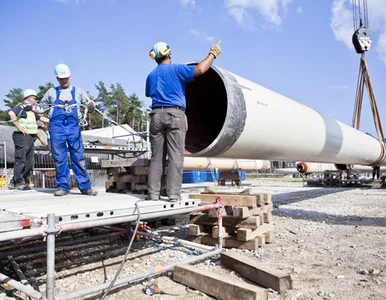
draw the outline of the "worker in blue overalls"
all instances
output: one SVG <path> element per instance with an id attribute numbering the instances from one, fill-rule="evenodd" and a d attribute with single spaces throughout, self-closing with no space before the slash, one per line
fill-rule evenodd
<path id="1" fill-rule="evenodd" d="M 95 107 L 93 102 L 83 90 L 70 84 L 71 74 L 69 67 L 64 64 L 58 64 L 55 68 L 55 73 L 59 86 L 48 90 L 41 101 L 43 108 L 50 108 L 48 115 L 50 119 L 49 129 L 51 148 L 56 171 L 56 181 L 58 188 L 54 195 L 57 196 L 63 196 L 68 194 L 70 189 L 70 172 L 67 157 L 68 152 L 70 152 L 71 165 L 77 185 L 82 194 L 92 196 L 96 196 L 98 192 L 91 188 L 90 179 L 86 167 L 86 162 L 83 156 L 84 149 L 79 122 L 81 116 L 80 105 L 88 106 L 88 112 L 93 112 Z"/>

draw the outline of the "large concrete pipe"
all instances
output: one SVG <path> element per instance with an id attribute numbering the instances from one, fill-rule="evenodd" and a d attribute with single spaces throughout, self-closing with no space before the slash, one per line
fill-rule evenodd
<path id="1" fill-rule="evenodd" d="M 212 67 L 208 72 L 196 79 L 186 87 L 187 113 L 189 125 L 186 140 L 186 149 L 192 156 L 209 157 L 220 157 L 252 159 L 312 161 L 318 162 L 367 165 L 376 164 L 384 164 L 384 147 L 374 138 L 336 120 L 323 117 L 320 113 L 306 106 L 265 88 L 257 84 L 217 67 Z"/>
<path id="2" fill-rule="evenodd" d="M 1 167 L 4 167 L 5 158 L 6 160 L 9 168 L 9 164 L 13 164 L 14 162 L 14 145 L 12 137 L 13 131 L 14 133 L 15 127 L 13 126 L 0 126 L 0 163 Z M 6 153 L 6 158 L 4 157 L 4 153 Z"/>
<path id="3" fill-rule="evenodd" d="M 328 164 L 318 163 L 304 162 L 300 162 L 297 164 L 297 168 L 298 172 L 303 174 L 306 173 L 321 173 L 327 170 L 339 170 L 343 171 L 347 170 L 347 165 L 343 164 Z M 369 173 L 373 171 L 373 169 L 371 166 L 357 165 L 352 165 L 351 169 L 355 172 L 364 173 Z M 386 172 L 386 167 L 381 167 L 381 172 Z"/>
<path id="4" fill-rule="evenodd" d="M 185 157 L 183 166 L 184 170 L 206 170 L 217 169 L 223 171 L 237 170 L 246 171 L 266 171 L 270 166 L 270 162 L 266 160 L 239 160 L 222 158 L 215 158 L 193 157 Z"/>

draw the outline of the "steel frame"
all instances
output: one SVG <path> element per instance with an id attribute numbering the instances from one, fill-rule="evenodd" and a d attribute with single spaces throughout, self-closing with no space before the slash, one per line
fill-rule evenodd
<path id="1" fill-rule="evenodd" d="M 68 216 L 63 216 L 59 217 L 52 213 L 47 214 L 46 223 L 37 228 L 13 231 L 11 236 L 6 233 L 0 234 L 0 241 L 40 235 L 46 236 L 47 246 L 47 264 L 46 291 L 42 293 L 36 291 L 30 286 L 10 278 L 0 272 L 0 283 L 6 283 L 21 292 L 34 299 L 44 299 L 53 300 L 58 298 L 55 295 L 55 236 L 59 234 L 63 231 L 68 231 L 99 226 L 110 225 L 135 221 L 141 216 L 139 221 L 176 215 L 203 211 L 211 209 L 217 209 L 218 215 L 218 226 L 222 228 L 222 200 L 219 196 L 215 204 L 201 205 L 200 200 L 195 200 L 195 202 L 185 201 L 178 203 L 166 203 L 159 201 L 163 209 L 169 208 L 169 210 L 159 211 L 159 206 L 155 204 L 154 209 L 147 208 L 143 213 L 140 207 L 140 212 L 129 209 L 124 209 L 118 210 L 118 216 L 115 215 L 102 218 L 87 219 L 83 214 L 78 218 L 72 218 Z M 176 242 L 188 246 L 198 248 L 207 252 L 184 261 L 180 261 L 164 266 L 158 266 L 142 273 L 123 278 L 118 278 L 112 287 L 114 287 L 163 273 L 172 270 L 175 265 L 184 263 L 189 264 L 220 254 L 222 250 L 222 232 L 220 229 L 218 237 L 218 245 L 214 247 L 207 246 L 169 237 L 161 237 L 165 242 Z M 89 288 L 73 292 L 62 297 L 62 299 L 74 299 L 106 289 L 110 285 L 110 281 L 105 283 Z M 151 236 L 154 235 L 144 232 L 137 232 L 136 234 Z"/>

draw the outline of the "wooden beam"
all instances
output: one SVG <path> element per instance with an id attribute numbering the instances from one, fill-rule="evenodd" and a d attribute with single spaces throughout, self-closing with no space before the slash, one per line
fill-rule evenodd
<path id="1" fill-rule="evenodd" d="M 101 160 L 100 163 L 102 168 L 121 167 L 127 167 L 136 166 L 145 167 L 149 165 L 149 161 L 146 159 L 131 158 L 127 158 L 127 159 L 106 160 Z"/>
<path id="2" fill-rule="evenodd" d="M 293 284 L 291 276 L 287 273 L 283 271 L 275 269 L 267 265 L 263 265 L 259 262 L 254 259 L 250 258 L 238 253 L 229 251 L 221 253 L 221 262 L 225 267 L 235 271 L 244 277 L 258 284 L 267 288 L 271 288 L 277 291 L 282 294 L 287 290 L 293 288 Z"/>
<path id="3" fill-rule="evenodd" d="M 174 280 L 182 284 L 198 290 L 204 293 L 212 296 L 218 299 L 227 300 L 232 300 L 236 299 L 241 300 L 268 300 L 268 291 L 262 288 L 237 279 L 233 277 L 216 274 L 210 271 L 204 270 L 188 265 L 179 265 L 174 267 Z"/>
<path id="4" fill-rule="evenodd" d="M 224 237 L 222 241 L 223 243 L 223 247 L 226 248 L 233 248 L 251 250 L 257 250 L 260 246 L 258 238 L 254 239 L 244 242 L 246 241 L 238 241 L 235 237 L 229 236 L 228 237 Z M 218 239 L 211 236 L 211 234 L 205 234 L 197 237 L 192 240 L 194 242 L 207 245 L 213 246 L 217 245 L 218 241 Z"/>
<path id="5" fill-rule="evenodd" d="M 260 218 L 259 216 L 255 216 L 249 217 L 245 219 L 237 219 L 232 217 L 234 216 L 224 216 L 222 222 L 223 220 L 223 226 L 227 227 L 244 228 L 248 228 L 255 229 L 259 227 L 261 222 Z M 206 225 L 210 225 L 212 226 L 217 225 L 218 219 L 218 218 L 209 217 L 207 214 L 202 214 L 198 215 L 195 215 L 190 221 L 191 224 Z"/>
<path id="6" fill-rule="evenodd" d="M 249 228 L 238 228 L 236 232 L 237 240 L 242 241 L 248 241 L 256 237 L 260 236 L 265 233 L 273 230 L 273 224 L 271 223 L 261 225 L 260 227 L 254 230 L 253 230 Z"/>
<path id="7" fill-rule="evenodd" d="M 255 207 L 257 206 L 258 198 L 256 195 L 237 195 L 215 194 L 190 194 L 188 199 L 199 199 L 204 202 L 210 202 L 214 203 L 219 196 L 223 197 L 222 198 L 222 201 L 224 206 L 240 206 Z"/>

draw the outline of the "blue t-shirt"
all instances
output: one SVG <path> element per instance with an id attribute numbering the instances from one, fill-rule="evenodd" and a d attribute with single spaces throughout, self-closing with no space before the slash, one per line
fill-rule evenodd
<path id="1" fill-rule="evenodd" d="M 185 90 L 186 85 L 193 80 L 195 66 L 189 66 L 182 64 L 161 64 L 156 67 L 148 76 L 146 80 L 146 87 L 145 96 L 152 98 L 152 106 L 153 108 L 161 106 L 180 106 L 186 109 Z"/>

